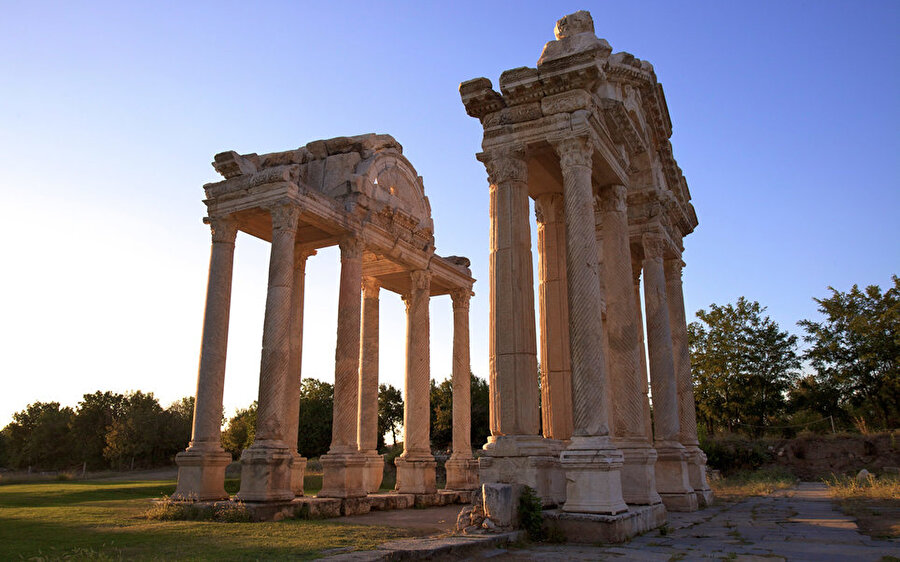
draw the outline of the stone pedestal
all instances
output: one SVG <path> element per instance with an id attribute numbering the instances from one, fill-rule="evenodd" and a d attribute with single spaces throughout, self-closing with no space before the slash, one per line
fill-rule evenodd
<path id="1" fill-rule="evenodd" d="M 657 452 L 646 443 L 623 440 L 615 440 L 616 447 L 623 453 L 623 466 L 621 470 L 621 476 L 623 499 L 627 505 L 649 505 L 656 504 L 662 501 L 657 491 L 655 472 L 655 464 L 657 460 Z"/>
<path id="2" fill-rule="evenodd" d="M 365 487 L 364 474 L 367 458 L 355 452 L 346 454 L 336 453 L 329 453 L 319 458 L 323 468 L 323 487 L 316 496 L 326 498 L 351 498 L 365 496 L 367 492 Z"/>
<path id="3" fill-rule="evenodd" d="M 394 461 L 397 468 L 396 489 L 398 493 L 407 494 L 433 494 L 437 492 L 435 476 L 436 466 L 436 461 L 432 459 L 412 459 L 399 457 Z"/>
<path id="4" fill-rule="evenodd" d="M 291 466 L 291 488 L 294 492 L 295 496 L 304 496 L 304 486 L 305 472 L 307 464 L 307 459 L 292 449 L 291 452 L 292 459 Z"/>
<path id="5" fill-rule="evenodd" d="M 678 442 L 657 444 L 656 448 L 658 457 L 656 463 L 656 475 L 657 489 L 664 504 L 669 511 L 694 511 L 698 509 L 698 499 L 690 483 L 686 452 L 683 446 Z"/>
<path id="6" fill-rule="evenodd" d="M 545 507 L 561 504 L 566 498 L 566 488 L 565 473 L 560 465 L 559 456 L 564 447 L 563 442 L 534 436 L 491 436 L 484 448 L 484 455 L 479 460 L 479 478 L 481 483 L 499 483 L 524 484 L 533 488 Z"/>
<path id="7" fill-rule="evenodd" d="M 379 454 L 374 450 L 362 452 L 365 459 L 365 465 L 363 473 L 363 481 L 366 492 L 370 494 L 378 492 L 382 484 L 384 472 L 384 456 Z"/>
<path id="8" fill-rule="evenodd" d="M 479 484 L 478 469 L 479 465 L 478 460 L 470 457 L 466 458 L 454 458 L 453 456 L 445 462 L 446 475 L 446 490 L 472 490 L 477 489 Z"/>
<path id="9" fill-rule="evenodd" d="M 238 500 L 248 502 L 288 501 L 294 498 L 295 494 L 291 486 L 291 469 L 292 457 L 290 451 L 287 447 L 268 444 L 260 444 L 259 448 L 255 442 L 251 447 L 244 450 L 241 456 L 241 487 L 239 493 L 234 497 Z"/>
<path id="10" fill-rule="evenodd" d="M 573 437 L 572 444 L 560 455 L 560 463 L 565 471 L 566 483 L 566 500 L 561 509 L 566 512 L 608 514 L 612 515 L 627 511 L 628 507 L 623 500 L 620 470 L 624 461 L 623 454 L 611 446 L 608 441 L 595 438 Z"/>
<path id="11" fill-rule="evenodd" d="M 194 451 L 188 450 L 177 454 L 175 460 L 178 467 L 177 487 L 172 499 L 203 501 L 228 499 L 228 495 L 224 488 L 225 470 L 232 460 L 231 454 L 223 451 Z"/>
<path id="12" fill-rule="evenodd" d="M 706 473 L 706 465 L 707 457 L 699 447 L 693 446 L 686 446 L 686 452 L 690 485 L 694 490 L 697 496 L 699 507 L 706 507 L 711 506 L 714 500 L 712 491 L 708 483 Z"/>

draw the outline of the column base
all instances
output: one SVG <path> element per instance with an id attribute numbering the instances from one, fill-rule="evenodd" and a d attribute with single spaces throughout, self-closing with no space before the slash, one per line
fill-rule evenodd
<path id="1" fill-rule="evenodd" d="M 290 500 L 294 498 L 294 492 L 291 487 L 291 464 L 293 459 L 289 449 L 285 446 L 269 445 L 254 445 L 242 451 L 241 460 L 241 483 L 240 490 L 234 499 L 249 502 L 261 502 Z"/>
<path id="2" fill-rule="evenodd" d="M 491 436 L 484 448 L 484 455 L 479 460 L 479 483 L 498 483 L 521 484 L 530 486 L 542 500 L 543 507 L 555 506 L 564 502 L 566 498 L 566 483 L 565 474 L 560 465 L 559 455 L 564 448 L 563 442 L 538 436 L 518 435 Z"/>
<path id="3" fill-rule="evenodd" d="M 397 470 L 395 490 L 399 493 L 410 494 L 433 494 L 437 493 L 436 482 L 436 461 L 429 456 L 420 458 L 399 457 L 394 460 Z"/>
<path id="4" fill-rule="evenodd" d="M 687 445 L 686 449 L 689 479 L 689 483 L 697 495 L 698 503 L 699 507 L 707 507 L 713 504 L 713 493 L 707 481 L 706 472 L 706 465 L 707 457 L 699 447 L 695 445 Z"/>
<path id="5" fill-rule="evenodd" d="M 656 444 L 657 458 L 655 474 L 657 485 L 657 490 L 668 511 L 696 511 L 698 507 L 698 501 L 689 479 L 686 449 L 679 443 L 664 442 Z"/>
<path id="6" fill-rule="evenodd" d="M 307 459 L 299 455 L 300 454 L 292 450 L 291 479 L 291 488 L 297 498 L 304 495 L 304 483 L 305 471 L 307 464 Z"/>
<path id="7" fill-rule="evenodd" d="M 228 499 L 230 495 L 224 490 L 225 470 L 232 460 L 231 454 L 223 450 L 199 451 L 190 448 L 177 454 L 175 460 L 178 467 L 177 486 L 172 498 L 178 500 L 186 500 L 203 501 Z"/>
<path id="8" fill-rule="evenodd" d="M 363 472 L 363 486 L 368 494 L 377 493 L 381 486 L 384 474 L 384 456 L 377 454 L 376 450 L 368 451 L 362 453 L 365 458 L 365 464 Z"/>
<path id="9" fill-rule="evenodd" d="M 479 487 L 478 468 L 479 464 L 477 459 L 471 457 L 465 458 L 452 456 L 445 462 L 446 476 L 446 490 L 473 490 Z"/>
<path id="10" fill-rule="evenodd" d="M 366 490 L 364 486 L 364 471 L 366 464 L 366 458 L 358 453 L 341 453 L 335 454 L 329 453 L 319 457 L 323 468 L 323 487 L 316 497 L 345 498 L 361 497 L 366 495 Z"/>
<path id="11" fill-rule="evenodd" d="M 662 501 L 657 491 L 655 472 L 655 467 L 657 459 L 657 452 L 646 442 L 618 441 L 614 443 L 624 456 L 624 463 L 621 470 L 622 493 L 625 503 L 629 505 L 654 505 Z"/>
<path id="12" fill-rule="evenodd" d="M 560 464 L 565 472 L 566 484 L 566 499 L 561 511 L 568 512 L 614 515 L 629 510 L 622 497 L 621 471 L 624 461 L 624 455 L 618 449 L 614 448 L 607 438 L 585 437 L 573 437 L 571 444 L 560 456 Z"/>

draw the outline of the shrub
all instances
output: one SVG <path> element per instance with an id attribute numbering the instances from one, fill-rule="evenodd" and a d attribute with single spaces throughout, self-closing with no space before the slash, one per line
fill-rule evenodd
<path id="1" fill-rule="evenodd" d="M 534 541 L 538 541 L 542 540 L 544 535 L 542 526 L 543 522 L 542 517 L 542 501 L 531 487 L 525 485 L 519 498 L 518 506 L 519 520 L 519 526 L 526 531 L 530 540 Z"/>

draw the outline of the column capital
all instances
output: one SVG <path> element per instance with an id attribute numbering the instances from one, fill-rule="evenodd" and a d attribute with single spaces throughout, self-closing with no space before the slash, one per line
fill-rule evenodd
<path id="1" fill-rule="evenodd" d="M 433 274 L 427 270 L 415 270 L 410 272 L 411 285 L 410 289 L 414 291 L 417 290 L 426 290 L 430 289 L 430 281 Z"/>
<path id="2" fill-rule="evenodd" d="M 278 202 L 268 208 L 271 215 L 273 231 L 285 231 L 296 232 L 298 219 L 300 214 L 300 208 L 295 204 L 288 202 Z"/>
<path id="3" fill-rule="evenodd" d="M 212 240 L 215 243 L 223 243 L 234 244 L 238 230 L 237 226 L 237 222 L 230 217 L 211 217 L 203 219 L 205 223 L 209 224 L 211 230 Z"/>
<path id="4" fill-rule="evenodd" d="M 664 267 L 667 280 L 676 278 L 680 279 L 682 275 L 683 269 L 686 264 L 679 256 L 675 258 L 669 258 L 664 260 Z"/>
<path id="5" fill-rule="evenodd" d="M 317 251 L 314 249 L 304 248 L 299 246 L 295 246 L 294 253 L 294 261 L 295 269 L 300 268 L 308 258 L 317 254 Z"/>
<path id="6" fill-rule="evenodd" d="M 352 259 L 361 258 L 364 247 L 364 245 L 360 237 L 359 237 L 354 234 L 349 234 L 340 238 L 339 245 L 341 253 L 341 259 Z"/>
<path id="7" fill-rule="evenodd" d="M 598 203 L 600 212 L 617 212 L 624 213 L 627 209 L 626 205 L 627 187 L 613 184 L 601 187 L 599 191 Z"/>
<path id="8" fill-rule="evenodd" d="M 377 278 L 368 276 L 363 276 L 362 283 L 363 299 L 378 299 L 381 286 L 381 284 Z"/>
<path id="9" fill-rule="evenodd" d="M 453 309 L 469 309 L 469 304 L 472 293 L 471 288 L 457 288 L 450 291 L 450 295 L 452 300 Z"/>
<path id="10" fill-rule="evenodd" d="M 560 222 L 564 221 L 564 202 L 562 193 L 544 193 L 535 198 L 535 213 L 537 222 L 541 224 Z"/>
<path id="11" fill-rule="evenodd" d="M 575 166 L 591 167 L 592 163 L 593 145 L 589 137 L 585 136 L 569 137 L 554 141 L 552 143 L 556 152 L 560 158 L 560 164 L 563 170 Z"/>
<path id="12" fill-rule="evenodd" d="M 525 153 L 524 148 L 518 147 L 512 147 L 510 148 L 494 150 L 479 155 L 479 159 L 483 162 L 487 170 L 490 184 L 495 185 L 511 181 L 518 182 L 527 182 L 527 165 L 525 161 Z"/>
<path id="13" fill-rule="evenodd" d="M 644 233 L 641 240 L 645 255 L 645 259 L 663 259 L 667 252 L 668 244 L 664 237 L 656 233 Z"/>

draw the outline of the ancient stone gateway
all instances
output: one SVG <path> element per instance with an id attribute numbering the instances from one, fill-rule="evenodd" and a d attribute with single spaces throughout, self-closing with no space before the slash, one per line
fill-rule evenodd
<path id="1" fill-rule="evenodd" d="M 369 510 L 366 501 L 354 501 L 352 510 L 340 504 L 379 490 L 384 460 L 377 452 L 378 326 L 379 289 L 401 293 L 407 308 L 407 352 L 405 382 L 404 451 L 397 461 L 397 491 L 403 494 L 435 494 L 435 462 L 430 449 L 429 297 L 450 294 L 454 311 L 453 366 L 453 454 L 447 465 L 447 489 L 468 490 L 477 486 L 477 474 L 469 440 L 469 342 L 468 305 L 474 281 L 465 258 L 436 256 L 431 213 L 421 178 L 402 154 L 402 148 L 391 136 L 371 134 L 312 142 L 296 150 L 261 155 L 227 152 L 216 155 L 213 166 L 226 180 L 205 186 L 212 247 L 192 438 L 189 447 L 175 458 L 179 468 L 176 497 L 209 500 L 225 499 L 224 471 L 231 458 L 221 447 L 220 433 L 234 248 L 237 230 L 271 242 L 271 249 L 259 386 L 257 430 L 254 443 L 242 453 L 241 486 L 236 498 L 248 502 L 289 502 L 302 495 L 306 460 L 297 451 L 305 264 L 318 248 L 340 245 L 341 265 L 335 363 L 333 434 L 329 452 L 321 458 L 325 477 L 319 498 L 336 498 L 340 512 Z"/>
<path id="2" fill-rule="evenodd" d="M 468 114 L 479 119 L 485 131 L 479 159 L 487 168 L 490 187 L 490 363 L 491 435 L 479 463 L 482 483 L 527 484 L 536 490 L 546 506 L 561 506 L 554 516 L 574 540 L 612 539 L 662 524 L 666 509 L 694 510 L 712 500 L 705 476 L 705 457 L 698 446 L 681 278 L 683 238 L 698 225 L 687 185 L 671 151 L 671 124 L 663 92 L 651 64 L 624 52 L 614 53 L 606 41 L 596 37 L 589 12 L 576 12 L 557 21 L 554 40 L 546 43 L 536 68 L 518 67 L 501 74 L 499 94 L 485 77 L 461 83 L 460 94 Z M 538 386 L 529 209 L 529 197 L 534 199 L 537 218 L 540 309 L 541 382 Z M 651 427 L 639 281 L 642 270 L 654 417 Z M 608 531 L 574 531 L 591 518 L 593 513 Z"/>

